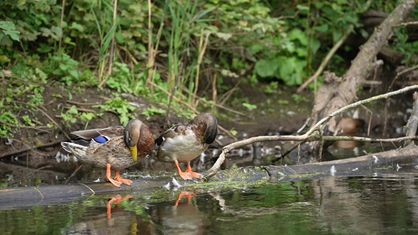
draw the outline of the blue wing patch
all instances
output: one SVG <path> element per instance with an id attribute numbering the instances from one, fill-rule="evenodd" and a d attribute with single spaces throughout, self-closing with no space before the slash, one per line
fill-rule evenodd
<path id="1" fill-rule="evenodd" d="M 95 141 L 99 143 L 104 143 L 108 141 L 108 140 L 109 139 L 104 136 L 100 135 L 92 139 Z"/>

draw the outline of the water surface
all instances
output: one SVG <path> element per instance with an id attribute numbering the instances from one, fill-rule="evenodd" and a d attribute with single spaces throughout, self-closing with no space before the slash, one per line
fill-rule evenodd
<path id="1" fill-rule="evenodd" d="M 247 187 L 225 188 L 221 186 L 209 189 L 184 188 L 180 189 L 162 189 L 146 192 L 137 192 L 126 195 L 108 194 L 86 196 L 75 201 L 43 206 L 38 205 L 27 207 L 7 207 L 0 210 L 0 226 L 1 234 L 279 234 L 410 234 L 418 232 L 418 198 L 417 183 L 418 169 L 401 169 L 368 177 L 325 177 L 320 179 L 291 182 L 265 183 L 256 187 Z M 112 199 L 121 199 L 118 206 L 108 202 Z M 111 205 L 111 210 L 107 209 L 107 204 Z M 185 195 L 179 199 L 180 193 Z"/>

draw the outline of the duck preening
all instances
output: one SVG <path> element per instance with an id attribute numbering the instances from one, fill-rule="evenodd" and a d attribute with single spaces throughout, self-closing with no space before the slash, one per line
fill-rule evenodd
<path id="1" fill-rule="evenodd" d="M 201 113 L 186 125 L 182 124 L 179 124 L 170 128 L 155 140 L 155 144 L 154 148 L 155 152 L 154 155 L 161 161 L 171 161 L 175 163 L 179 174 L 181 178 L 185 179 L 200 178 L 202 175 L 191 170 L 190 161 L 194 159 L 207 149 L 209 145 L 215 141 L 217 134 L 217 119 L 212 113 Z M 187 162 L 187 170 L 183 173 L 179 166 L 179 162 Z"/>
<path id="2" fill-rule="evenodd" d="M 151 152 L 154 144 L 154 138 L 149 128 L 144 123 L 137 119 L 131 119 L 125 127 L 122 126 L 76 131 L 70 133 L 84 140 L 84 144 L 68 142 L 62 142 L 61 144 L 64 150 L 75 155 L 77 159 L 85 163 L 94 165 L 95 167 L 106 168 L 106 178 L 114 185 L 118 187 L 123 183 L 129 185 L 133 182 L 131 180 L 121 178 L 119 172 L 121 170 L 134 165 Z M 115 170 L 115 178 L 111 178 L 111 170 Z"/>

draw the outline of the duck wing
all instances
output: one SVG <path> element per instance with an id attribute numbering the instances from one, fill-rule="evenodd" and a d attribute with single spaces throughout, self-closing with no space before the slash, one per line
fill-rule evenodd
<path id="1" fill-rule="evenodd" d="M 89 140 L 95 138 L 100 135 L 105 136 L 109 138 L 117 138 L 115 137 L 123 136 L 124 127 L 122 126 L 112 126 L 114 127 L 101 128 L 84 130 L 76 131 L 69 133 L 80 138 Z"/>

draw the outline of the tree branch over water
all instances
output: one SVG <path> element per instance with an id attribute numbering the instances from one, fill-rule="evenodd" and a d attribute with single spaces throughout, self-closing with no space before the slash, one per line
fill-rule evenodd
<path id="1" fill-rule="evenodd" d="M 410 86 L 391 92 L 380 95 L 374 96 L 351 104 L 343 107 L 335 111 L 328 116 L 324 118 L 319 121 L 309 130 L 305 134 L 298 136 L 291 135 L 283 136 L 262 136 L 254 137 L 244 140 L 235 142 L 225 146 L 222 149 L 222 151 L 218 159 L 209 171 L 208 177 L 214 175 L 220 168 L 225 159 L 225 154 L 233 149 L 243 147 L 243 146 L 257 142 L 272 141 L 302 141 L 300 142 L 323 140 L 331 141 L 344 140 L 349 140 L 367 142 L 394 142 L 406 140 L 417 139 L 417 136 L 410 136 L 398 138 L 384 139 L 380 139 L 361 137 L 339 136 L 326 136 L 314 135 L 315 132 L 320 130 L 322 126 L 326 124 L 330 119 L 336 115 L 341 113 L 347 110 L 361 105 L 367 103 L 380 99 L 387 98 L 392 96 L 401 94 L 411 90 L 418 89 L 418 85 L 413 85 L 415 86 Z"/>

